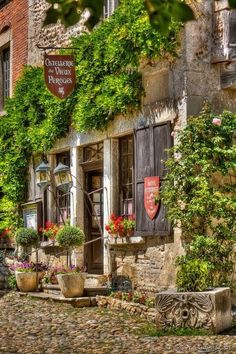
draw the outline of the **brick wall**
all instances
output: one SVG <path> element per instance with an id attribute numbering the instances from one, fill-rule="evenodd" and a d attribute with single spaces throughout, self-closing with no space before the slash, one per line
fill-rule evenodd
<path id="1" fill-rule="evenodd" d="M 27 63 L 28 49 L 28 0 L 12 0 L 5 6 L 0 10 L 0 35 L 5 29 L 10 27 L 11 31 L 11 56 L 12 80 L 13 88 L 15 84 L 21 73 L 23 65 Z"/>

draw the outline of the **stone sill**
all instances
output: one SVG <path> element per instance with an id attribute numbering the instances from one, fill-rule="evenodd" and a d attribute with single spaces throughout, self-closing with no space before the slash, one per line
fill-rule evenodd
<path id="1" fill-rule="evenodd" d="M 114 246 L 122 246 L 134 244 L 144 244 L 145 242 L 144 238 L 140 236 L 132 236 L 130 237 L 109 237 L 108 240 L 108 244 Z"/>

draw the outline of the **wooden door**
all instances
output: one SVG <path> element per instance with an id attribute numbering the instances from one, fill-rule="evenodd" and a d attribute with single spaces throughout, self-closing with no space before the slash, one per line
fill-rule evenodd
<path id="1" fill-rule="evenodd" d="M 103 175 L 101 171 L 90 171 L 86 173 L 86 187 L 87 191 L 90 195 L 92 202 L 93 208 L 87 197 L 85 200 L 85 214 L 86 236 L 86 242 L 97 238 L 101 236 L 99 229 L 98 223 L 99 221 L 102 229 L 103 222 L 103 189 L 101 189 L 103 186 Z M 103 240 L 98 240 L 87 245 L 86 245 L 85 249 L 86 265 L 87 263 L 88 272 L 92 274 L 103 274 Z"/>

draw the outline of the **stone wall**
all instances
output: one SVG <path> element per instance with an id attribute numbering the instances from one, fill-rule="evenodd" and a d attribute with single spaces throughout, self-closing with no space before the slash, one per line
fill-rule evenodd
<path id="1" fill-rule="evenodd" d="M 43 57 L 44 51 L 37 48 L 37 45 L 43 47 L 69 47 L 71 42 L 69 38 L 79 35 L 81 32 L 86 30 L 83 25 L 79 23 L 74 26 L 72 26 L 67 29 L 63 26 L 59 24 L 43 27 L 43 22 L 45 15 L 45 10 L 47 9 L 48 5 L 45 0 L 29 0 L 29 20 L 30 18 L 29 27 L 29 43 L 28 60 L 28 64 L 33 65 L 42 65 L 43 61 Z"/>
<path id="2" fill-rule="evenodd" d="M 186 125 L 188 116 L 198 114 L 206 100 L 211 103 L 216 114 L 224 109 L 236 111 L 235 91 L 222 89 L 220 82 L 220 72 L 221 64 L 217 62 L 212 62 L 212 39 L 214 35 L 214 0 L 208 0 L 195 3 L 198 20 L 188 23 L 180 36 L 181 44 L 177 60 L 164 60 L 154 63 L 141 63 L 140 68 L 143 75 L 143 82 L 146 93 L 141 110 L 129 116 L 117 116 L 109 125 L 106 131 L 97 131 L 90 134 L 80 134 L 71 130 L 67 137 L 57 142 L 52 150 L 49 157 L 60 151 L 70 150 L 76 175 L 83 184 L 83 171 L 80 165 L 81 148 L 86 145 L 104 140 L 104 184 L 108 192 L 108 203 L 104 203 L 104 223 L 107 223 L 108 215 L 117 210 L 118 200 L 118 165 L 114 162 L 117 157 L 117 139 L 124 135 L 133 133 L 133 129 L 141 125 L 166 121 L 171 121 L 174 130 L 181 129 Z M 107 275 L 112 271 L 120 275 L 128 276 L 132 281 L 133 287 L 143 291 L 155 292 L 174 286 L 176 273 L 175 262 L 176 256 L 183 253 L 181 242 L 181 230 L 175 229 L 171 237 L 152 236 L 146 237 L 140 242 L 124 245 L 112 245 L 105 241 L 104 254 L 104 271 Z M 36 44 L 46 46 L 67 45 L 69 36 L 80 32 L 80 27 L 75 26 L 66 32 L 61 26 L 53 26 L 41 30 L 42 14 L 46 7 L 45 1 L 31 1 L 30 11 L 33 11 L 29 42 L 29 62 L 40 64 L 42 60 L 42 51 L 36 50 Z M 73 210 L 72 224 L 78 224 L 83 227 L 83 193 L 80 191 L 74 194 L 71 203 Z"/>
<path id="3" fill-rule="evenodd" d="M 7 43 L 2 43 L 1 37 L 4 36 L 6 31 L 9 30 L 9 36 L 8 42 L 10 42 L 11 60 L 11 70 L 12 84 L 11 91 L 20 75 L 23 67 L 27 63 L 28 47 L 28 0 L 12 0 L 0 10 L 0 47 Z"/>

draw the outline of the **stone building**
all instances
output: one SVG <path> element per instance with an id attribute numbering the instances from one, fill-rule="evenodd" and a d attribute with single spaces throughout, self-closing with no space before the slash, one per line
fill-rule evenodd
<path id="1" fill-rule="evenodd" d="M 0 3 L 0 112 L 3 111 L 4 102 L 7 97 L 11 96 L 15 84 L 22 70 L 23 66 L 27 63 L 28 49 L 28 0 L 1 0 Z"/>
<path id="2" fill-rule="evenodd" d="M 229 9 L 227 0 L 206 0 L 194 5 L 198 20 L 187 23 L 181 35 L 181 46 L 178 59 L 171 62 L 164 60 L 140 67 L 145 91 L 141 110 L 133 116 L 117 116 L 109 125 L 106 131 L 89 134 L 76 133 L 72 129 L 67 137 L 59 141 L 47 155 L 49 164 L 53 170 L 60 162 L 69 166 L 74 178 L 70 194 L 57 196 L 57 207 L 51 194 L 47 193 L 47 202 L 44 208 L 45 219 L 61 223 L 60 215 L 70 219 L 71 225 L 78 225 L 84 229 L 87 242 L 99 236 L 99 230 L 94 215 L 87 207 L 81 185 L 88 192 L 93 192 L 92 197 L 94 206 L 105 230 L 110 214 L 123 215 L 136 214 L 136 229 L 134 235 L 127 240 L 112 241 L 104 230 L 104 239 L 88 244 L 79 255 L 81 264 L 86 264 L 89 273 L 98 274 L 108 274 L 112 272 L 131 278 L 132 286 L 141 290 L 154 291 L 174 286 L 175 280 L 175 259 L 182 251 L 180 229 L 172 229 L 167 219 L 165 207 L 161 204 L 153 221 L 147 216 L 144 206 L 144 178 L 150 176 L 158 176 L 162 179 L 166 173 L 163 162 L 166 158 L 166 149 L 176 142 L 172 132 L 186 126 L 188 116 L 199 114 L 205 100 L 211 102 L 214 112 L 220 112 L 224 109 L 236 111 L 235 89 L 236 23 L 236 13 Z M 71 28 L 67 33 L 61 26 L 41 29 L 42 12 L 46 8 L 42 1 L 30 1 L 29 52 L 29 64 L 40 64 L 43 54 L 35 47 L 38 43 L 42 46 L 52 46 L 69 45 L 68 37 L 80 32 L 80 27 Z M 28 208 L 33 210 L 43 199 L 35 183 L 34 168 L 39 160 L 31 168 L 31 179 L 29 186 Z"/>

